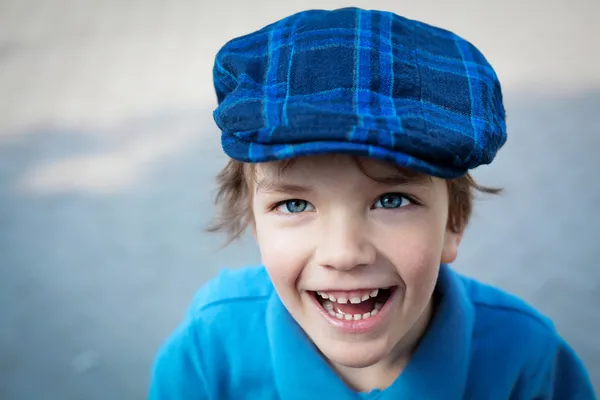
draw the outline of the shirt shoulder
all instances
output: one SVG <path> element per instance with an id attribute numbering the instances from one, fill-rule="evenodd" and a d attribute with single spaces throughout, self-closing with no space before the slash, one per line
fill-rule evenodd
<path id="1" fill-rule="evenodd" d="M 232 386 L 232 381 L 243 385 L 268 380 L 270 375 L 269 365 L 263 365 L 263 370 L 245 368 L 246 363 L 257 365 L 267 357 L 270 350 L 265 326 L 266 306 L 274 290 L 266 270 L 261 265 L 235 269 L 223 269 L 214 277 L 205 283 L 195 294 L 184 319 L 162 345 L 154 361 L 150 391 L 152 400 L 200 398 L 204 399 L 231 398 L 239 398 L 236 387 Z"/>
<path id="2" fill-rule="evenodd" d="M 461 277 L 464 287 L 475 312 L 475 322 L 473 334 L 473 374 L 479 375 L 475 380 L 485 381 L 483 375 L 491 376 L 498 384 L 502 379 L 505 386 L 513 388 L 513 394 L 520 398 L 569 399 L 595 399 L 588 374 L 577 354 L 558 332 L 552 320 L 525 301 L 514 295 L 494 286 L 465 277 Z M 496 366 L 502 366 L 502 375 L 498 371 Z"/>
<path id="3" fill-rule="evenodd" d="M 273 292 L 273 286 L 266 270 L 263 266 L 258 265 L 235 269 L 221 269 L 218 274 L 203 285 L 195 294 L 187 313 L 188 317 L 198 317 L 205 310 L 215 307 L 246 303 L 261 302 L 270 297 Z"/>
<path id="4" fill-rule="evenodd" d="M 554 350 L 562 341 L 551 319 L 543 314 L 530 304 L 513 294 L 491 285 L 466 277 L 461 277 L 468 297 L 475 311 L 475 320 L 473 336 L 481 344 L 494 344 L 493 348 L 505 352 L 505 356 L 514 355 L 513 363 L 519 361 L 526 363 L 541 363 L 548 353 Z M 507 352 L 503 347 L 515 350 L 514 352 Z"/>
<path id="5" fill-rule="evenodd" d="M 494 286 L 466 277 L 461 277 L 470 299 L 477 313 L 478 317 L 484 318 L 490 315 L 497 319 L 509 318 L 524 325 L 538 333 L 544 333 L 551 336 L 556 335 L 556 330 L 552 320 L 525 301 L 517 296 Z"/>

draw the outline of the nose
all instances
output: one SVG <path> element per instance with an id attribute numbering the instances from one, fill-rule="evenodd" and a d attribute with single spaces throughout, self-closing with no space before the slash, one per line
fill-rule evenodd
<path id="1" fill-rule="evenodd" d="M 322 234 L 316 247 L 315 260 L 319 266 L 329 268 L 346 271 L 361 266 L 374 264 L 376 256 L 376 249 L 372 242 L 367 238 L 368 234 L 365 223 L 350 215 L 349 216 L 332 219 L 324 223 L 322 230 Z"/>

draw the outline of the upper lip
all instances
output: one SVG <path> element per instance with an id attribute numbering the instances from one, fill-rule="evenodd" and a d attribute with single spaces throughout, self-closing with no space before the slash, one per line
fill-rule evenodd
<path id="1" fill-rule="evenodd" d="M 364 291 L 378 289 L 380 290 L 385 289 L 389 289 L 397 285 L 382 285 L 378 286 L 374 285 L 375 286 L 364 286 L 360 288 L 350 288 L 352 289 L 344 288 L 336 288 L 320 289 L 316 289 L 310 290 L 308 291 L 321 292 L 345 292 L 360 291 Z"/>

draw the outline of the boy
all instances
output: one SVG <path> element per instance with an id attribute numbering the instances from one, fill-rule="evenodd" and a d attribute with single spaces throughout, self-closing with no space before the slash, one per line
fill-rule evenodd
<path id="1" fill-rule="evenodd" d="M 475 47 L 453 33 L 389 13 L 348 8 L 332 11 L 308 11 L 294 15 L 226 44 L 216 56 L 214 79 L 219 104 L 214 117 L 221 130 L 223 149 L 231 159 L 219 176 L 217 203 L 222 211 L 214 230 L 227 230 L 233 240 L 251 227 L 261 253 L 263 266 L 223 272 L 200 289 L 185 320 L 162 348 L 154 366 L 151 399 L 594 399 L 593 390 L 581 362 L 545 317 L 513 296 L 457 274 L 447 265 L 453 262 L 470 215 L 473 190 L 495 191 L 478 186 L 467 171 L 490 162 L 506 140 L 505 118 L 500 85 L 492 67 Z"/>

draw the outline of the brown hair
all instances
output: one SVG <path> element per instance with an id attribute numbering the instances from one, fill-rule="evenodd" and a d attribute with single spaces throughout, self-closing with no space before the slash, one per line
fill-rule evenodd
<path id="1" fill-rule="evenodd" d="M 215 198 L 215 204 L 219 210 L 216 218 L 208 229 L 209 233 L 222 231 L 226 232 L 230 243 L 239 238 L 252 221 L 251 202 L 251 195 L 252 181 L 254 174 L 254 165 L 233 160 L 229 160 L 227 164 L 216 177 L 217 185 L 217 192 Z M 472 213 L 475 192 L 487 194 L 499 194 L 502 189 L 483 186 L 478 184 L 468 172 L 467 174 L 458 178 L 446 180 L 449 196 L 449 211 L 448 228 L 457 234 L 465 230 Z M 285 169 L 294 160 L 289 160 L 281 166 Z M 362 172 L 366 173 L 357 160 Z M 376 178 L 369 175 L 372 179 Z"/>

